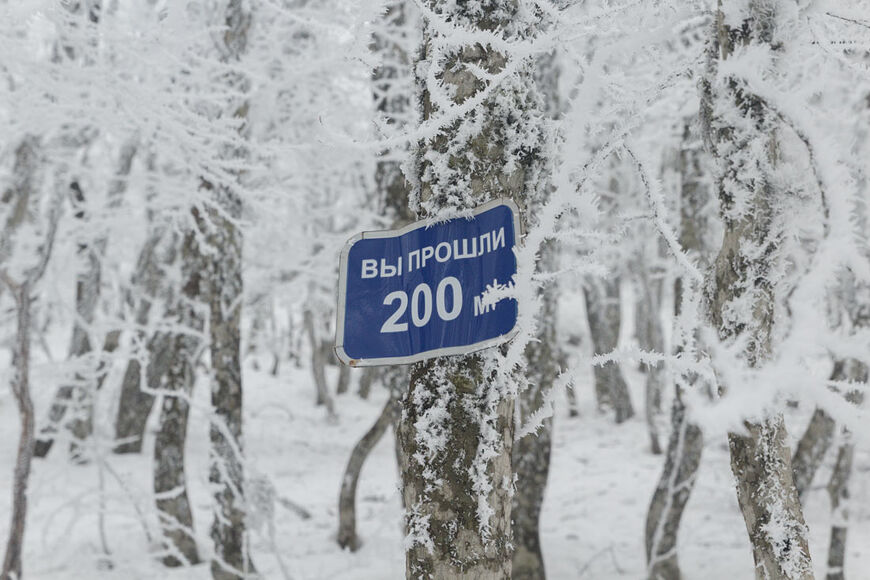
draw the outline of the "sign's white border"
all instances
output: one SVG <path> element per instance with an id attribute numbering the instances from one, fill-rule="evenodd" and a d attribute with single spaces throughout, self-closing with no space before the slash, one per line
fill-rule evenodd
<path id="1" fill-rule="evenodd" d="M 467 345 L 428 350 L 410 356 L 361 359 L 354 359 L 348 356 L 343 347 L 346 297 L 348 254 L 354 243 L 362 239 L 389 238 L 398 237 L 414 230 L 426 227 L 433 224 L 425 219 L 410 224 L 398 230 L 384 230 L 363 232 L 350 238 L 343 248 L 340 256 L 336 337 L 334 350 L 340 361 L 346 365 L 356 367 L 409 364 L 431 358 L 450 355 L 467 354 L 499 345 L 512 339 L 518 332 L 516 325 L 509 332 L 487 340 Z M 514 247 L 519 247 L 520 235 L 519 207 L 510 199 L 497 199 L 479 206 L 473 210 L 472 217 L 499 206 L 506 206 L 511 210 L 514 223 Z M 464 219 L 460 217 L 453 219 Z"/>

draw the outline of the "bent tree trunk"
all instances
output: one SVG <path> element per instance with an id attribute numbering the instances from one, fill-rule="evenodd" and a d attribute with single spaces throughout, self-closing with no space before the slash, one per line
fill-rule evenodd
<path id="1" fill-rule="evenodd" d="M 609 354 L 617 347 L 621 317 L 621 304 L 618 278 L 606 280 L 589 278 L 584 286 L 588 324 L 595 354 Z M 618 364 L 613 362 L 602 365 L 596 365 L 593 369 L 597 404 L 600 411 L 609 406 L 613 408 L 616 422 L 621 423 L 632 417 L 634 412 L 627 383 Z"/>
<path id="2" fill-rule="evenodd" d="M 360 547 L 361 543 L 356 533 L 356 489 L 363 465 L 371 452 L 380 440 L 386 431 L 397 420 L 401 406 L 397 399 L 390 395 L 376 421 L 357 443 L 353 449 L 344 473 L 342 481 L 339 502 L 339 524 L 337 540 L 340 547 L 354 551 Z"/>
<path id="3" fill-rule="evenodd" d="M 715 90 L 722 93 L 713 101 L 713 133 L 714 153 L 721 167 L 717 183 L 725 231 L 724 238 L 708 284 L 710 322 L 718 331 L 721 340 L 745 338 L 744 357 L 750 367 L 761 367 L 771 355 L 774 311 L 777 289 L 772 281 L 778 279 L 777 245 L 782 236 L 781 225 L 777 220 L 780 200 L 784 195 L 772 179 L 777 161 L 776 118 L 756 95 L 749 93 L 735 80 L 717 81 Z M 729 435 L 732 469 L 737 481 L 737 495 L 752 545 L 757 579 L 809 579 L 813 576 L 805 523 L 798 494 L 793 480 L 791 458 L 783 418 L 774 414 L 756 423 L 747 421 L 744 432 Z M 718 61 L 729 60 L 737 46 L 760 45 L 774 52 L 781 50 L 782 39 L 776 37 L 778 21 L 782 16 L 772 3 L 720 0 L 717 16 Z"/>
<path id="4" fill-rule="evenodd" d="M 511 496 L 514 405 L 510 385 L 496 379 L 497 352 L 492 349 L 476 354 L 432 359 L 412 366 L 410 390 L 403 401 L 403 412 L 398 431 L 407 526 L 406 577 L 502 579 L 511 576 Z M 497 197 L 510 197 L 522 207 L 543 194 L 546 184 L 534 169 L 541 160 L 544 147 L 541 100 L 531 74 L 531 64 L 524 63 L 515 74 L 503 80 L 474 110 L 468 111 L 443 128 L 440 135 L 423 139 L 417 150 L 415 203 L 423 215 L 434 216 L 467 210 Z M 489 81 L 478 78 L 476 70 L 495 75 L 504 69 L 507 57 L 495 49 L 477 44 L 455 46 L 435 28 L 426 28 L 418 71 L 428 66 L 445 90 L 437 97 L 422 89 L 420 96 L 424 120 L 434 121 L 474 95 Z M 497 31 L 509 39 L 522 36 L 536 26 L 528 12 L 517 11 L 513 0 L 496 0 L 483 11 L 458 3 L 426 1 L 428 7 L 456 26 Z"/>

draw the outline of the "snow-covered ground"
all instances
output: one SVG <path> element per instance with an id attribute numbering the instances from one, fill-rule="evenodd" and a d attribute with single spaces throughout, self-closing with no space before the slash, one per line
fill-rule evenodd
<path id="1" fill-rule="evenodd" d="M 386 394 L 379 389 L 365 402 L 352 393 L 338 397 L 339 422 L 327 422 L 323 409 L 313 406 L 314 390 L 307 371 L 285 365 L 278 378 L 245 366 L 248 468 L 255 477 L 268 477 L 280 497 L 304 506 L 313 516 L 306 521 L 279 503 L 274 512 L 276 550 L 271 547 L 265 518 L 251 538 L 256 568 L 267 578 L 283 578 L 276 552 L 293 579 L 380 580 L 404 577 L 397 470 L 391 432 L 386 435 L 366 463 L 358 490 L 358 531 L 364 544 L 358 553 L 342 552 L 335 543 L 339 483 L 351 448 L 378 415 Z M 578 386 L 581 417 L 569 418 L 564 403 L 558 410 L 551 472 L 541 525 L 548 577 L 598 580 L 642 577 L 644 568 L 643 531 L 646 510 L 663 461 L 648 452 L 645 424 L 639 416 L 620 427 L 594 412 L 589 383 Z M 152 557 L 135 502 L 153 531 L 155 521 L 150 487 L 150 445 L 140 457 L 105 454 L 106 464 L 68 465 L 64 445 L 59 445 L 47 461 L 36 460 L 32 479 L 24 565 L 26 578 L 61 579 L 210 578 L 207 565 L 169 572 Z M 686 512 L 680 538 L 681 562 L 687 579 L 724 580 L 753 577 L 751 556 L 742 519 L 738 511 L 724 440 L 706 443 L 699 481 Z M 207 402 L 207 390 L 199 384 L 188 447 L 188 475 L 202 555 L 208 556 L 210 515 L 207 488 L 207 427 L 202 410 Z M 847 574 L 853 580 L 870 579 L 870 456 L 859 449 L 853 481 L 853 526 L 849 540 Z M 9 513 L 11 480 L 18 425 L 14 403 L 5 386 L 0 394 L 0 542 L 5 545 Z M 830 472 L 830 457 L 808 498 L 807 515 L 811 530 L 811 547 L 819 577 L 823 577 L 830 519 L 825 483 Z M 39 417 L 44 417 L 52 388 L 37 383 Z M 629 373 L 636 407 L 642 405 L 642 374 Z M 110 412 L 115 393 L 108 389 L 101 395 L 100 411 Z M 112 556 L 104 557 L 100 536 L 101 497 L 106 544 Z M 803 428 L 801 415 L 792 420 L 792 437 Z"/>

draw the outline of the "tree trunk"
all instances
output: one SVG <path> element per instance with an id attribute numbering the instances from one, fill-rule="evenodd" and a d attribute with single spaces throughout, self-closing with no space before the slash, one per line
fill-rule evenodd
<path id="1" fill-rule="evenodd" d="M 514 470 L 517 475 L 517 483 L 513 498 L 512 509 L 514 540 L 514 550 L 512 558 L 512 578 L 516 580 L 544 580 L 546 576 L 540 538 L 539 521 L 549 472 L 552 441 L 553 417 L 548 417 L 537 432 L 529 434 L 514 442 L 513 455 Z M 542 292 L 542 305 L 539 322 L 538 341 L 528 344 L 525 354 L 528 365 L 527 376 L 528 384 L 518 397 L 519 415 L 523 423 L 543 406 L 546 394 L 551 390 L 559 372 L 559 362 L 562 357 L 558 349 L 556 330 L 558 287 L 552 286 Z M 543 249 L 539 268 L 549 272 L 555 270 L 556 263 L 555 248 L 550 243 Z"/>
<path id="2" fill-rule="evenodd" d="M 237 224 L 242 216 L 242 202 L 237 193 L 226 187 L 219 186 L 213 190 L 216 202 L 198 224 L 212 250 L 204 255 L 209 273 L 207 301 L 209 316 L 210 350 L 212 369 L 211 400 L 214 415 L 210 425 L 211 460 L 209 478 L 214 494 L 214 515 L 211 530 L 215 553 L 211 563 L 211 572 L 214 580 L 239 580 L 255 572 L 249 553 L 245 520 L 243 433 L 243 389 L 240 357 L 241 317 L 243 290 L 242 267 L 242 234 Z M 228 61 L 238 61 L 246 50 L 252 15 L 241 0 L 229 0 L 225 14 L 227 29 L 223 38 Z M 241 102 L 233 113 L 236 118 L 246 118 L 248 102 Z M 237 77 L 233 82 L 236 90 L 247 91 L 247 81 Z M 244 157 L 244 152 L 234 152 L 233 157 Z"/>
<path id="3" fill-rule="evenodd" d="M 193 520 L 187 490 L 185 472 L 185 448 L 190 404 L 195 378 L 195 363 L 201 341 L 189 335 L 180 334 L 167 337 L 166 342 L 168 360 L 166 372 L 160 385 L 165 392 L 160 409 L 159 426 L 154 449 L 154 490 L 159 518 L 168 553 L 163 559 L 164 564 L 171 567 L 186 566 L 199 562 L 198 550 L 193 532 Z M 193 331 L 203 331 L 203 322 L 192 305 L 183 305 L 179 323 Z M 184 273 L 186 293 L 191 291 L 198 279 L 198 272 L 188 270 Z M 192 251 L 193 233 L 188 233 L 185 237 L 183 254 L 185 265 L 190 264 L 189 257 Z"/>
<path id="4" fill-rule="evenodd" d="M 148 338 L 143 332 L 137 332 L 136 341 L 146 341 L 145 378 L 146 390 L 142 390 L 142 360 L 137 356 L 130 357 L 122 380 L 119 407 L 115 422 L 116 453 L 140 453 L 143 444 L 145 428 L 156 397 L 148 391 L 155 390 L 167 371 L 170 359 L 166 354 L 172 350 L 172 336 L 168 333 L 155 333 Z M 131 281 L 135 296 L 142 295 L 135 303 L 136 311 L 135 321 L 138 326 L 148 325 L 154 303 L 161 298 L 166 301 L 165 310 L 172 312 L 176 307 L 177 289 L 165 287 L 166 281 L 165 269 L 176 263 L 179 238 L 175 233 L 156 223 L 156 219 L 152 217 L 147 240 L 138 258 L 136 269 Z"/>
<path id="5" fill-rule="evenodd" d="M 637 290 L 639 294 L 636 312 L 636 332 L 639 348 L 649 351 L 661 353 L 665 351 L 664 337 L 660 315 L 664 282 L 662 278 L 662 267 L 657 263 L 660 259 L 660 252 L 656 252 L 649 256 L 643 248 L 635 265 L 638 278 Z M 658 419 L 662 412 L 662 400 L 665 370 L 662 365 L 644 365 L 646 372 L 645 415 L 650 439 L 651 453 L 660 455 L 662 451 L 659 439 Z"/>
<path id="6" fill-rule="evenodd" d="M 732 79 L 714 86 L 723 93 L 704 105 L 712 108 L 714 154 L 720 165 L 718 184 L 721 210 L 725 228 L 724 240 L 708 281 L 710 323 L 717 328 L 721 341 L 740 337 L 746 340 L 744 355 L 748 366 L 759 367 L 771 356 L 776 288 L 773 282 L 778 276 L 776 248 L 782 233 L 777 217 L 779 200 L 784 194 L 777 190 L 772 177 L 777 159 L 776 118 L 759 98 L 747 92 Z M 746 421 L 744 433 L 732 433 L 729 437 L 732 470 L 737 480 L 737 495 L 752 545 L 757 579 L 812 579 L 812 565 L 807 542 L 807 534 L 799 497 L 793 480 L 790 449 L 786 444 L 785 424 L 781 416 L 773 414 L 756 423 Z M 720 0 L 717 16 L 718 60 L 725 61 L 733 54 L 735 45 L 758 44 L 778 52 L 781 41 L 773 39 L 780 15 L 770 3 L 745 3 Z M 741 207 L 734 206 L 739 198 Z"/>
<path id="7" fill-rule="evenodd" d="M 618 279 L 605 280 L 589 278 L 584 286 L 587 316 L 594 354 L 609 354 L 617 347 L 621 317 L 621 305 Z M 597 403 L 600 411 L 610 406 L 614 409 L 616 422 L 621 423 L 632 417 L 634 412 L 628 387 L 619 365 L 614 362 L 593 367 Z"/>
<path id="8" fill-rule="evenodd" d="M 647 579 L 652 580 L 679 580 L 681 576 L 678 560 L 677 544 L 679 527 L 684 509 L 689 499 L 700 462 L 703 445 L 703 434 L 698 426 L 690 422 L 679 390 L 673 402 L 672 415 L 672 430 L 669 442 L 664 469 L 651 502 L 646 523 L 646 533 Z"/>
<path id="9" fill-rule="evenodd" d="M 78 461 L 85 460 L 85 450 L 82 443 L 91 436 L 93 429 L 93 400 L 96 390 L 100 388 L 105 377 L 101 372 L 104 365 L 94 356 L 94 369 L 85 376 L 76 375 L 76 385 L 66 385 L 59 388 L 50 409 L 48 422 L 41 430 L 35 446 L 34 455 L 41 458 L 47 456 L 53 444 L 55 436 L 68 410 L 72 409 L 73 417 L 67 422 L 72 436 L 70 451 L 73 458 Z M 79 242 L 78 259 L 86 263 L 85 269 L 77 274 L 76 289 L 76 317 L 69 353 L 69 359 L 83 359 L 93 352 L 89 334 L 100 295 L 102 259 L 105 254 L 107 241 L 104 236 L 88 243 Z M 134 138 L 125 144 L 121 149 L 115 176 L 109 185 L 108 202 L 111 208 L 117 207 L 126 188 L 126 178 L 129 174 L 138 148 L 138 139 Z M 73 182 L 70 187 L 76 209 L 75 218 L 81 222 L 80 227 L 84 230 L 89 217 L 85 210 L 85 197 L 77 181 Z M 105 336 L 103 352 L 111 352 L 117 347 L 117 332 L 114 336 Z"/>
<path id="10" fill-rule="evenodd" d="M 674 383 L 675 396 L 671 414 L 671 434 L 669 438 L 665 464 L 648 511 L 645 536 L 648 580 L 681 580 L 678 555 L 678 535 L 683 513 L 694 486 L 703 448 L 703 431 L 690 420 L 683 402 L 684 390 L 680 380 Z M 699 259 L 702 264 L 708 263 L 710 245 L 706 240 L 710 230 L 708 214 L 712 195 L 706 181 L 701 159 L 703 153 L 698 140 L 691 133 L 692 120 L 685 122 L 680 150 L 676 160 L 676 167 L 680 181 L 680 227 L 679 242 L 683 249 Z M 674 284 L 674 315 L 679 317 L 685 292 L 690 290 L 692 282 L 678 277 Z M 685 346 L 681 341 L 696 341 L 696 337 L 676 335 L 675 353 L 683 352 Z M 694 377 L 687 377 L 687 388 L 699 388 Z"/>
<path id="11" fill-rule="evenodd" d="M 34 411 L 29 382 L 31 305 L 30 284 L 26 282 L 17 287 L 9 286 L 15 296 L 17 313 L 17 333 L 13 361 L 15 373 L 12 383 L 12 389 L 18 406 L 21 428 L 13 481 L 11 522 L 2 572 L 0 572 L 0 580 L 19 580 L 22 576 L 22 566 L 21 553 L 24 539 L 27 507 L 27 490 L 31 468 L 35 435 L 35 424 Z"/>
<path id="12" fill-rule="evenodd" d="M 328 416 L 333 419 L 336 415 L 334 402 L 329 389 L 325 371 L 326 363 L 326 355 L 316 329 L 314 319 L 314 315 L 311 310 L 306 310 L 304 314 L 304 322 L 306 333 L 308 337 L 311 350 L 311 367 L 316 390 L 316 405 L 326 405 Z"/>
<path id="13" fill-rule="evenodd" d="M 400 409 L 399 401 L 390 395 L 376 421 L 357 443 L 352 451 L 346 467 L 342 481 L 339 502 L 339 523 L 337 541 L 341 548 L 355 551 L 362 545 L 356 532 L 356 489 L 363 465 L 370 453 L 381 439 L 388 428 L 397 420 Z"/>
<path id="14" fill-rule="evenodd" d="M 36 264 L 24 270 L 23 281 L 17 282 L 11 276 L 7 268 L 22 267 L 21 259 L 11 260 L 15 231 L 26 221 L 32 221 L 39 212 L 35 198 L 38 191 L 39 142 L 27 136 L 16 150 L 16 159 L 11 179 L 12 187 L 4 191 L 0 199 L 7 207 L 5 227 L 0 232 L 0 278 L 13 295 L 16 305 L 17 329 L 12 361 L 14 374 L 11 386 L 18 407 L 21 428 L 12 485 L 11 522 L 0 580 L 19 580 L 22 576 L 22 550 L 25 534 L 28 494 L 27 489 L 31 470 L 35 437 L 35 417 L 29 382 L 30 363 L 32 292 L 34 287 L 44 274 L 53 248 L 62 201 L 58 195 L 51 200 L 43 243 L 34 257 L 32 248 L 23 259 L 35 258 Z"/>
<path id="15" fill-rule="evenodd" d="M 436 358 L 414 365 L 398 431 L 408 538 L 406 542 L 406 577 L 497 579 L 511 577 L 512 451 L 515 426 L 512 386 L 496 379 L 497 351 L 490 349 L 475 354 Z M 423 139 L 417 150 L 412 206 L 428 217 L 470 209 L 497 197 L 512 198 L 522 209 L 542 198 L 547 188 L 545 171 L 537 171 L 546 160 L 542 101 L 533 80 L 531 63 L 522 64 L 473 110 L 463 114 L 444 127 L 437 136 Z M 449 46 L 438 30 L 426 27 L 417 71 L 430 70 L 444 91 L 437 97 L 428 93 L 428 85 L 419 79 L 423 120 L 434 122 L 446 112 L 448 98 L 451 108 L 477 95 L 486 83 L 474 71 L 495 75 L 504 69 L 507 59 L 499 50 L 479 45 Z M 537 27 L 530 12 L 518 11 L 513 0 L 489 2 L 486 10 L 455 3 L 430 1 L 426 4 L 457 27 L 495 31 L 511 40 Z"/>
<path id="16" fill-rule="evenodd" d="M 361 371 L 358 389 L 358 394 L 361 399 L 367 400 L 371 392 L 372 385 L 378 378 L 380 374 L 376 368 L 372 367 L 366 367 Z"/>
<path id="17" fill-rule="evenodd" d="M 799 495 L 803 499 L 810 486 L 815 475 L 833 441 L 835 426 L 835 421 L 822 409 L 816 409 L 803 435 L 798 443 L 792 462 L 794 474 L 794 482 Z"/>
<path id="18" fill-rule="evenodd" d="M 828 487 L 828 492 L 831 500 L 833 520 L 829 545 L 826 580 L 845 580 L 845 552 L 848 529 L 848 513 L 850 495 L 849 488 L 849 481 L 851 477 L 854 452 L 854 446 L 849 439 L 850 435 L 846 434 L 847 441 L 839 449 L 835 466 Z"/>

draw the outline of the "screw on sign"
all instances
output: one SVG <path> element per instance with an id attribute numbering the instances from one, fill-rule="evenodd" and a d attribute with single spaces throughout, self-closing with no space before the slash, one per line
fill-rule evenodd
<path id="1" fill-rule="evenodd" d="M 501 344 L 514 336 L 517 317 L 516 299 L 503 299 L 493 304 L 482 299 L 486 291 L 512 284 L 517 266 L 514 252 L 519 232 L 518 209 L 510 200 L 498 200 L 478 207 L 470 218 L 457 218 L 446 222 L 428 225 L 423 220 L 397 230 L 365 232 L 351 239 L 341 253 L 336 351 L 340 361 L 352 366 L 407 364 L 432 357 L 467 353 Z"/>

